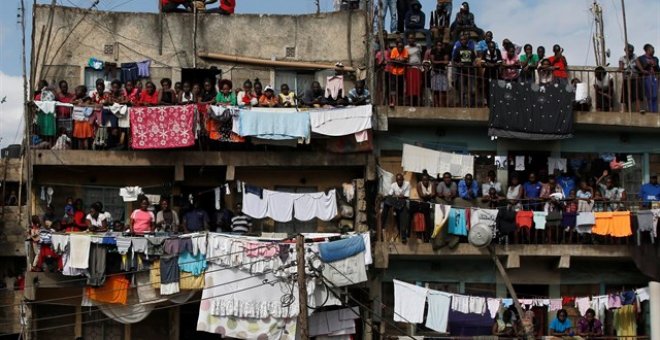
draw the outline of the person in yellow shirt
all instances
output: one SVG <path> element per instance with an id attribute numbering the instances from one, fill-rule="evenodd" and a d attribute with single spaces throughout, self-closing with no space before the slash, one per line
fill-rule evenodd
<path id="1" fill-rule="evenodd" d="M 283 107 L 295 107 L 296 105 L 296 101 L 297 99 L 295 93 L 291 92 L 290 91 L 288 84 L 282 84 L 280 93 L 278 96 L 279 101 L 279 105 Z"/>

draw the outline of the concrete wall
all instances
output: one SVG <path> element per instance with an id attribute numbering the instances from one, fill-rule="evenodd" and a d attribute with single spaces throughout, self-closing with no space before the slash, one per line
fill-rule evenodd
<path id="1" fill-rule="evenodd" d="M 35 79 L 39 78 L 41 66 L 46 64 L 45 78 L 49 80 L 67 79 L 70 84 L 82 83 L 84 68 L 90 58 L 119 63 L 152 60 L 152 78 L 157 81 L 164 77 L 180 80 L 180 69 L 193 67 L 193 33 L 194 19 L 192 14 L 166 14 L 161 16 L 155 13 L 127 13 L 84 10 L 66 7 L 55 7 L 51 40 L 43 43 L 39 51 L 42 31 L 47 33 L 47 24 L 50 11 L 49 6 L 35 6 L 35 37 L 32 61 L 40 52 Z M 279 15 L 237 15 L 227 16 L 200 14 L 198 23 L 197 40 L 198 51 L 212 52 L 266 59 L 333 63 L 340 61 L 347 65 L 356 65 L 364 63 L 365 52 L 366 26 L 364 12 L 344 12 L 337 12 L 295 16 Z M 212 66 L 228 71 L 236 66 L 198 59 L 196 67 L 205 68 Z M 287 57 L 287 48 L 295 48 L 294 57 Z M 263 69 L 255 68 L 261 72 L 258 76 L 264 77 Z M 269 83 L 269 79 L 261 79 L 264 84 Z M 243 81 L 246 77 L 242 75 L 237 80 Z M 111 51 L 104 50 L 109 46 Z"/>

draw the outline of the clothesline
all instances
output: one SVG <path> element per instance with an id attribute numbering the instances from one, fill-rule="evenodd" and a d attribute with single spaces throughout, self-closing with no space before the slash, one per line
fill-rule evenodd
<path id="1" fill-rule="evenodd" d="M 477 314 L 484 315 L 487 311 L 491 318 L 495 318 L 502 307 L 507 308 L 514 304 L 512 298 L 495 298 L 451 293 L 422 287 L 394 279 L 394 321 L 413 323 L 422 323 L 426 318 L 426 327 L 441 333 L 447 332 L 449 310 L 467 314 Z M 569 296 L 561 298 L 552 298 L 518 299 L 523 308 L 528 309 L 535 306 L 548 307 L 549 311 L 556 311 L 572 303 L 577 307 L 581 315 L 585 314 L 588 309 L 593 309 L 600 314 L 606 309 L 615 309 L 624 306 L 649 300 L 649 290 L 647 286 L 642 288 L 605 295 L 596 295 L 579 297 Z M 425 309 L 428 313 L 424 319 Z M 429 307 L 425 308 L 427 300 Z"/>

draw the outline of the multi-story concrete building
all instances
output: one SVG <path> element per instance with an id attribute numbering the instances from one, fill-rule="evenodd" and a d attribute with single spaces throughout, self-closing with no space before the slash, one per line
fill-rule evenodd
<path id="1" fill-rule="evenodd" d="M 549 156 L 577 161 L 584 172 L 604 153 L 633 156 L 636 166 L 621 172 L 619 178 L 631 200 L 651 175 L 660 171 L 658 149 L 660 121 L 655 113 L 576 111 L 574 138 L 554 141 L 533 141 L 488 137 L 489 110 L 480 103 L 434 107 L 424 80 L 416 106 L 389 101 L 380 69 L 372 67 L 371 16 L 360 10 L 306 15 L 207 15 L 108 12 L 64 7 L 37 6 L 34 10 L 34 34 L 31 63 L 33 89 L 42 78 L 53 84 L 65 79 L 70 86 L 82 84 L 93 90 L 96 79 L 108 81 L 121 77 L 121 65 L 150 60 L 148 80 L 158 84 L 165 77 L 177 82 L 230 79 L 236 89 L 247 79 L 259 79 L 264 85 L 271 84 L 277 89 L 286 82 L 296 94 L 305 92 L 314 80 L 322 83 L 335 73 L 335 63 L 342 63 L 349 74 L 344 78 L 346 90 L 353 87 L 352 80 L 366 71 L 374 101 L 373 146 L 360 147 L 342 140 L 314 135 L 310 144 L 294 147 L 214 143 L 201 134 L 194 146 L 176 150 L 140 150 L 136 149 L 68 150 L 35 149 L 28 151 L 23 181 L 16 160 L 3 163 L 6 181 L 31 182 L 20 209 L 8 206 L 3 212 L 5 243 L 0 254 L 16 264 L 9 272 L 27 269 L 24 308 L 27 334 L 34 339 L 106 338 L 115 339 L 142 339 L 154 336 L 167 339 L 214 338 L 218 336 L 196 332 L 198 302 L 153 311 L 145 320 L 135 324 L 119 324 L 81 305 L 82 284 L 53 273 L 32 272 L 24 266 L 26 228 L 30 214 L 43 215 L 49 200 L 62 215 L 67 197 L 81 198 L 86 206 L 100 200 L 116 220 L 126 221 L 137 204 L 122 201 L 118 189 L 138 185 L 147 194 L 171 197 L 176 210 L 185 208 L 190 194 L 210 213 L 218 211 L 213 201 L 216 188 L 228 188 L 223 207 L 232 207 L 240 198 L 237 181 L 269 189 L 303 193 L 339 188 L 345 183 L 355 183 L 358 190 L 354 216 L 348 221 L 279 223 L 267 218 L 255 223 L 255 231 L 269 233 L 337 232 L 346 226 L 359 232 L 372 231 L 375 257 L 368 285 L 359 286 L 355 295 L 367 303 L 362 311 L 364 336 L 417 334 L 438 335 L 423 327 L 393 323 L 393 278 L 453 293 L 498 298 L 510 297 L 504 282 L 509 279 L 521 299 L 600 295 L 646 286 L 651 279 L 658 280 L 657 246 L 636 246 L 633 237 L 608 241 L 604 244 L 546 243 L 541 233 L 521 244 L 493 245 L 495 255 L 506 263 L 506 279 L 497 269 L 489 252 L 462 241 L 455 249 L 434 249 L 431 244 L 412 238 L 406 244 L 390 236 L 393 223 L 383 226 L 377 223 L 377 165 L 392 173 L 402 173 L 402 144 L 413 144 L 431 149 L 478 156 L 473 166 L 476 180 L 482 182 L 489 170 L 495 170 L 506 194 L 506 184 L 516 168 L 497 168 L 494 157 L 525 157 L 528 166 L 520 174 L 543 170 Z M 482 316 L 450 322 L 450 335 L 490 334 L 492 319 Z M 546 307 L 534 308 L 541 335 L 552 316 Z M 593 68 L 572 71 L 592 88 Z M 13 321 L 19 316 L 22 297 L 14 295 L 4 304 L 14 306 Z M 15 323 L 2 331 L 17 334 L 21 325 Z M 644 322 L 649 323 L 648 303 L 642 306 Z M 417 175 L 405 172 L 414 187 Z M 105 68 L 94 67 L 96 61 L 104 61 Z M 648 334 L 648 327 L 640 326 L 640 334 Z"/>

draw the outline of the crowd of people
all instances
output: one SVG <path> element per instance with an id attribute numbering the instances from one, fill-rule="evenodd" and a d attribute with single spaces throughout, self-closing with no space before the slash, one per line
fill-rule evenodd
<path id="1" fill-rule="evenodd" d="M 412 231 L 416 233 L 417 239 L 428 242 L 432 233 L 431 205 L 436 203 L 454 207 L 467 208 L 497 209 L 504 208 L 512 212 L 527 211 L 535 211 L 571 213 L 624 211 L 631 209 L 631 204 L 639 202 L 641 208 L 650 208 L 653 202 L 660 201 L 660 186 L 656 176 L 650 176 L 650 182 L 642 185 L 639 193 L 629 199 L 627 191 L 617 183 L 616 177 L 605 170 L 599 178 L 575 178 L 565 173 L 555 172 L 554 177 L 544 173 L 539 176 L 531 171 L 525 181 L 515 173 L 510 178 L 507 186 L 497 180 L 495 171 L 489 171 L 487 177 L 482 183 L 478 183 L 470 173 L 456 182 L 450 172 L 434 178 L 427 173 L 421 175 L 416 187 L 417 199 L 411 200 L 411 184 L 400 174 L 395 175 L 395 182 L 391 184 L 389 192 L 382 202 L 381 225 L 386 228 L 390 212 L 393 211 L 402 242 L 406 243 Z M 554 231 L 547 227 L 545 232 L 537 236 L 541 242 L 549 243 L 558 242 L 573 242 L 576 232 L 575 228 L 567 230 L 561 235 L 553 236 Z M 530 242 L 532 237 L 528 227 L 526 234 L 511 233 L 517 242 L 519 236 Z M 585 242 L 593 242 L 604 241 L 593 238 L 581 240 Z"/>
<path id="2" fill-rule="evenodd" d="M 604 331 L 602 322 L 596 318 L 596 311 L 590 307 L 578 321 L 576 325 L 568 318 L 567 310 L 562 308 L 556 312 L 556 316 L 550 323 L 548 335 L 553 337 L 562 338 L 571 338 L 576 337 L 586 338 L 604 336 Z M 513 306 L 503 312 L 501 316 L 496 316 L 492 327 L 492 335 L 502 337 L 512 338 L 529 336 L 534 334 L 528 333 L 534 331 L 535 327 L 534 313 L 531 311 L 526 311 L 522 317 L 518 317 Z"/>
<path id="3" fill-rule="evenodd" d="M 159 88 L 153 81 L 128 81 L 112 80 L 108 87 L 105 80 L 97 78 L 94 90 L 89 91 L 85 85 L 76 86 L 72 92 L 66 80 L 59 81 L 57 88 L 50 86 L 46 80 L 40 81 L 38 88 L 34 95 L 34 101 L 55 101 L 80 107 L 91 107 L 95 111 L 86 119 L 71 122 L 73 107 L 57 106 L 55 112 L 57 118 L 38 112 L 31 143 L 32 147 L 39 149 L 51 148 L 56 150 L 69 149 L 91 149 L 99 136 L 105 138 L 102 142 L 106 149 L 126 149 L 128 142 L 128 129 L 117 127 L 117 118 L 110 109 L 113 105 L 124 106 L 154 106 L 198 104 L 229 106 L 244 108 L 254 107 L 315 108 L 324 108 L 349 105 L 364 105 L 372 103 L 370 92 L 366 89 L 364 80 L 357 80 L 354 87 L 345 94 L 343 88 L 343 77 L 336 77 L 342 84 L 330 87 L 330 83 L 325 89 L 318 81 L 312 82 L 310 87 L 299 96 L 285 83 L 281 84 L 278 94 L 271 85 L 263 86 L 260 80 L 245 80 L 241 88 L 234 88 L 232 81 L 223 78 L 216 83 L 214 79 L 205 79 L 202 83 L 180 82 L 173 83 L 169 78 L 161 79 Z M 57 121 L 68 121 L 71 126 L 64 126 Z"/>
<path id="4" fill-rule="evenodd" d="M 150 202 L 146 196 L 142 195 L 138 199 L 139 207 L 130 213 L 127 224 L 124 223 L 123 216 L 114 216 L 105 209 L 102 202 L 95 202 L 86 207 L 81 199 L 67 198 L 62 210 L 58 211 L 52 204 L 48 205 L 43 216 L 33 215 L 28 233 L 28 240 L 32 242 L 35 253 L 39 254 L 39 245 L 53 233 L 85 232 L 103 234 L 110 232 L 121 233 L 125 235 L 174 235 L 182 233 L 191 233 L 207 231 L 228 232 L 239 235 L 243 235 L 252 232 L 252 219 L 243 213 L 241 203 L 236 204 L 233 210 L 226 208 L 221 209 L 210 215 L 197 201 L 178 212 L 172 207 L 170 199 L 161 198 L 159 202 Z M 35 257 L 32 270 L 41 270 L 43 266 L 43 260 L 48 259 L 48 253 Z"/>
<path id="5" fill-rule="evenodd" d="M 547 84 L 559 83 L 564 84 L 581 82 L 578 78 L 570 79 L 569 66 L 562 47 L 558 44 L 553 46 L 551 55 L 546 55 L 546 47 L 527 44 L 521 46 L 505 38 L 500 46 L 494 39 L 494 32 L 481 30 L 476 24 L 468 2 L 463 2 L 452 24 L 448 26 L 451 9 L 451 1 L 439 1 L 436 9 L 431 15 L 431 30 L 425 28 L 426 20 L 420 1 L 390 0 L 384 2 L 383 15 L 389 10 L 391 23 L 390 34 L 395 34 L 394 45 L 389 46 L 387 32 L 381 32 L 386 46 L 380 46 L 381 36 L 376 39 L 376 65 L 384 75 L 381 81 L 385 83 L 385 91 L 389 93 L 389 105 L 421 105 L 425 95 L 422 90 L 429 87 L 433 94 L 432 106 L 449 106 L 447 94 L 451 86 L 455 91 L 457 105 L 474 107 L 478 103 L 487 104 L 489 97 L 489 83 L 493 80 Z M 658 79 L 660 67 L 652 45 L 645 43 L 642 56 L 635 55 L 633 46 L 629 45 L 619 63 L 619 70 L 623 75 L 620 100 L 621 109 L 658 112 Z M 598 111 L 610 111 L 614 106 L 615 99 L 613 78 L 604 67 L 600 66 L 595 69 L 594 87 L 596 107 Z M 451 44 L 444 43 L 440 36 L 432 43 L 434 27 L 445 27 L 450 30 Z M 422 32 L 425 36 L 425 43 L 419 43 L 416 39 L 416 34 Z"/>

